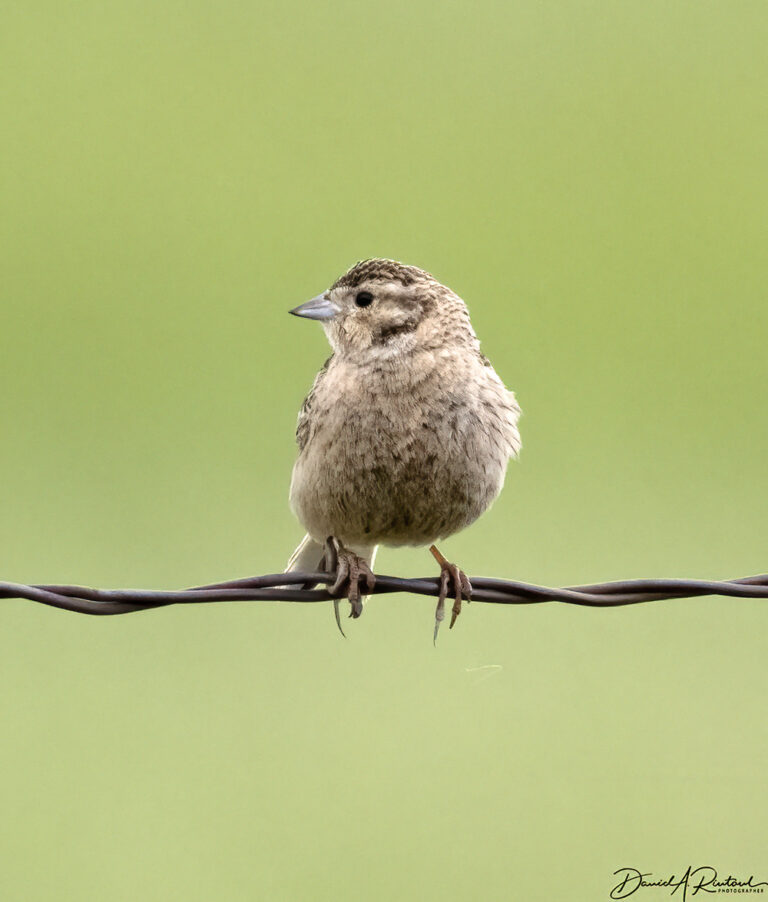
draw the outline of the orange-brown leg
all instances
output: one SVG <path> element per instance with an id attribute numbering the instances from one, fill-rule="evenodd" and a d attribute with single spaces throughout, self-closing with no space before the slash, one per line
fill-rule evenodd
<path id="1" fill-rule="evenodd" d="M 435 617 L 434 641 L 436 642 L 440 624 L 444 618 L 444 604 L 450 588 L 454 597 L 454 602 L 452 608 L 452 615 L 449 628 L 453 628 L 462 606 L 462 597 L 471 602 L 472 590 L 471 583 L 465 573 L 454 564 L 448 562 L 435 545 L 431 545 L 429 550 L 441 567 L 440 588 Z"/>

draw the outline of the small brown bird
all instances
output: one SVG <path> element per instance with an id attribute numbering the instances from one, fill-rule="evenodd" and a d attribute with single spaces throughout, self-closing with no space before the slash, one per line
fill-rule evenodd
<path id="1" fill-rule="evenodd" d="M 288 571 L 316 572 L 324 563 L 336 568 L 335 595 L 344 587 L 355 618 L 362 612 L 363 588 L 374 589 L 372 567 L 377 546 L 428 545 L 441 566 L 440 593 L 436 611 L 435 638 L 444 614 L 444 602 L 450 588 L 454 601 L 451 628 L 460 612 L 462 597 L 471 600 L 471 584 L 462 570 L 446 561 L 433 544 L 473 523 L 501 492 L 508 460 L 519 452 L 521 445 L 517 424 L 521 410 L 480 349 L 464 301 L 424 270 L 382 258 L 358 262 L 325 292 L 289 312 L 295 315 L 321 321 L 333 350 L 300 409 L 296 436 L 299 450 L 290 488 L 291 507 L 308 532 L 289 562 Z"/>

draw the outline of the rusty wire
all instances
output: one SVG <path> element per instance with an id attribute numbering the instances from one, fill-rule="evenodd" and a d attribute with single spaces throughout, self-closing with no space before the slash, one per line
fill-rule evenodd
<path id="1" fill-rule="evenodd" d="M 0 598 L 19 598 L 78 613 L 93 615 L 117 615 L 172 605 L 229 602 L 265 602 L 272 601 L 310 603 L 332 601 L 335 597 L 326 589 L 336 579 L 332 572 L 299 573 L 291 572 L 252 577 L 176 591 L 134 590 L 108 590 L 72 585 L 29 585 L 0 581 Z M 472 578 L 472 602 L 515 605 L 554 602 L 592 607 L 613 607 L 656 601 L 712 595 L 742 598 L 768 598 L 768 574 L 722 581 L 691 579 L 637 579 L 558 588 L 553 588 L 510 580 L 480 577 Z M 372 594 L 384 594 L 400 592 L 438 597 L 440 577 L 408 578 L 378 575 Z M 326 588 L 306 589 L 307 584 L 318 584 Z"/>

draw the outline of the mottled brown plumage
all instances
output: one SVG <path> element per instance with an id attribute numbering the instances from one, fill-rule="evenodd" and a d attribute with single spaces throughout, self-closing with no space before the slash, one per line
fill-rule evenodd
<path id="1" fill-rule="evenodd" d="M 332 291 L 339 288 L 357 288 L 367 281 L 396 282 L 406 286 L 425 279 L 434 280 L 430 274 L 416 267 L 403 264 L 392 260 L 381 258 L 374 258 L 358 262 L 334 282 L 329 290 Z"/>
<path id="2" fill-rule="evenodd" d="M 426 271 L 389 260 L 373 259 L 356 264 L 319 297 L 291 312 L 321 320 L 333 350 L 300 410 L 297 431 L 299 455 L 294 468 L 290 494 L 292 508 L 309 533 L 289 564 L 290 570 L 317 570 L 327 536 L 334 536 L 345 549 L 371 563 L 377 545 L 428 545 L 469 525 L 486 510 L 501 490 L 508 460 L 519 452 L 518 405 L 481 351 L 465 303 Z"/>

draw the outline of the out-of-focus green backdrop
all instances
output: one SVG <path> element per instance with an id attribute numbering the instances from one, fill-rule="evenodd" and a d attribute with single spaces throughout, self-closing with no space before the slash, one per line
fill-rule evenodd
<path id="1" fill-rule="evenodd" d="M 485 351 L 522 402 L 524 451 L 493 511 L 443 548 L 469 572 L 557 584 L 641 576 L 733 577 L 766 570 L 768 470 L 766 258 L 768 11 L 757 2 L 400 2 L 382 6 L 296 2 L 101 2 L 13 4 L 2 11 L 0 393 L 0 578 L 168 589 L 280 569 L 303 532 L 286 505 L 296 411 L 327 351 L 321 328 L 285 315 L 363 256 L 390 256 L 428 268 L 467 299 Z M 431 647 L 432 601 L 400 596 L 374 600 L 342 641 L 327 605 L 217 605 L 97 620 L 12 600 L 0 605 L 0 894 L 3 900 L 146 900 L 596 900 L 605 898 L 623 865 L 665 876 L 699 863 L 768 880 L 765 768 L 768 604 L 714 597 L 603 611 L 548 605 L 513 608 L 474 605 Z M 382 572 L 432 575 L 435 564 L 425 550 L 383 551 Z"/>

